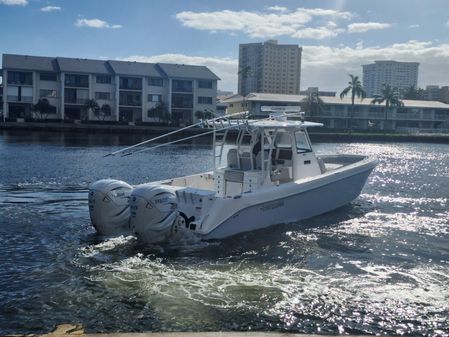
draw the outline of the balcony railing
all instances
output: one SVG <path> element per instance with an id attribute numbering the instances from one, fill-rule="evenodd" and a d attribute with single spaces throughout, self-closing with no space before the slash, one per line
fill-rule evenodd
<path id="1" fill-rule="evenodd" d="M 33 101 L 33 97 L 27 96 L 21 96 L 19 100 L 19 96 L 13 95 L 8 95 L 7 98 L 9 102 L 17 102 L 32 103 Z"/>
<path id="2" fill-rule="evenodd" d="M 75 98 L 77 99 L 71 98 L 65 98 L 64 101 L 64 103 L 73 104 L 82 105 L 86 103 L 88 99 L 80 98 Z"/>
<path id="3" fill-rule="evenodd" d="M 119 105 L 122 106 L 133 106 L 138 107 L 142 106 L 142 105 L 141 101 L 124 100 L 120 100 Z"/>

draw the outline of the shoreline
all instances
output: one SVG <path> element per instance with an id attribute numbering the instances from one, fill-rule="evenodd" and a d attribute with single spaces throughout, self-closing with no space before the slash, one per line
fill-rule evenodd
<path id="1" fill-rule="evenodd" d="M 145 134 L 152 135 L 159 135 L 177 130 L 180 127 L 162 126 L 134 125 L 115 125 L 93 124 L 74 124 L 51 122 L 47 123 L 11 122 L 0 123 L 0 130 L 17 131 L 28 131 L 51 132 L 67 133 L 102 134 L 129 134 L 141 135 Z M 370 132 L 364 132 L 356 131 L 349 133 L 343 130 L 316 131 L 310 128 L 309 133 L 312 142 L 392 142 L 413 142 L 430 143 L 449 144 L 449 134 L 417 134 Z M 211 130 L 194 127 L 190 129 L 180 131 L 179 136 L 189 136 L 204 133 Z"/>

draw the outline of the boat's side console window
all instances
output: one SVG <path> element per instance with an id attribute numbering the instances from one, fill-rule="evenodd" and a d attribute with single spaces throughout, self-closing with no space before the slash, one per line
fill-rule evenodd
<path id="1" fill-rule="evenodd" d="M 298 131 L 296 132 L 295 133 L 296 144 L 297 152 L 300 153 L 311 152 L 312 150 L 311 145 L 309 141 L 307 136 L 304 131 Z"/>

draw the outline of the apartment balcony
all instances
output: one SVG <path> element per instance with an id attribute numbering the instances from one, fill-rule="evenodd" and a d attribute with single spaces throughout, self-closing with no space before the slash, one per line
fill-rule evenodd
<path id="1" fill-rule="evenodd" d="M 88 99 L 82 98 L 67 98 L 67 96 L 64 100 L 64 103 L 67 104 L 84 105 L 86 103 Z"/>
<path id="2" fill-rule="evenodd" d="M 28 103 L 32 103 L 33 101 L 33 97 L 27 96 L 21 96 L 21 97 L 14 95 L 8 95 L 7 97 L 7 101 L 10 102 L 17 102 Z"/>

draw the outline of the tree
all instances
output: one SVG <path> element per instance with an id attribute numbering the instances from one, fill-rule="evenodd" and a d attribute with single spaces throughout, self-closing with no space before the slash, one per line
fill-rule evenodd
<path id="1" fill-rule="evenodd" d="M 103 104 L 100 109 L 96 109 L 95 108 L 94 113 L 97 112 L 98 116 L 96 117 L 100 118 L 101 117 L 103 121 L 104 121 L 107 116 L 111 116 L 112 109 L 110 105 L 108 104 Z"/>
<path id="2" fill-rule="evenodd" d="M 208 109 L 206 109 L 203 111 L 199 110 L 195 112 L 195 117 L 198 119 L 206 119 L 204 120 L 210 119 L 214 117 L 214 113 Z"/>
<path id="3" fill-rule="evenodd" d="M 48 114 L 56 112 L 56 108 L 49 103 L 48 99 L 44 98 L 40 98 L 37 103 L 32 106 L 32 110 L 40 119 L 44 119 L 46 120 L 48 116 Z"/>
<path id="4" fill-rule="evenodd" d="M 164 122 L 168 123 L 171 119 L 170 112 L 169 114 L 168 108 L 165 102 L 161 101 L 158 105 L 153 108 L 148 110 L 148 116 L 153 118 L 157 118 L 160 122 Z"/>
<path id="5" fill-rule="evenodd" d="M 383 128 L 385 131 L 388 117 L 388 113 L 391 107 L 395 107 L 399 108 L 404 106 L 403 102 L 399 99 L 400 95 L 398 88 L 389 86 L 388 84 L 383 84 L 380 95 L 374 95 L 374 99 L 371 102 L 371 104 L 381 104 L 385 102 L 385 106 L 384 111 L 385 115 Z"/>
<path id="6" fill-rule="evenodd" d="M 402 97 L 403 99 L 416 100 L 424 100 L 425 98 L 425 90 L 418 88 L 413 85 L 409 87 L 402 93 Z"/>
<path id="7" fill-rule="evenodd" d="M 96 115 L 98 119 L 99 118 L 100 112 L 100 107 L 98 103 L 93 99 L 90 99 L 86 101 L 84 105 L 84 109 L 88 112 L 90 111 L 95 117 Z M 88 120 L 88 116 L 87 114 L 87 118 Z"/>
<path id="8" fill-rule="evenodd" d="M 318 92 L 312 92 L 300 102 L 301 109 L 305 111 L 304 112 L 308 113 L 310 117 L 313 117 L 323 110 L 323 107 L 324 103 L 320 97 Z"/>
<path id="9" fill-rule="evenodd" d="M 350 78 L 350 82 L 349 80 L 348 85 L 340 94 L 340 99 L 341 99 L 350 93 L 351 93 L 351 107 L 349 123 L 349 128 L 347 124 L 348 130 L 352 130 L 352 122 L 354 110 L 355 102 L 355 98 L 361 98 L 362 100 L 366 97 L 366 93 L 363 89 L 362 85 L 358 77 L 351 74 L 348 74 Z"/>
<path id="10" fill-rule="evenodd" d="M 242 79 L 247 79 L 251 74 L 251 67 L 248 65 L 240 67 L 239 72 L 238 70 L 238 75 L 241 75 Z"/>
<path id="11" fill-rule="evenodd" d="M 240 68 L 238 72 L 238 76 L 239 74 L 244 82 L 248 77 L 250 77 L 252 74 L 251 67 L 248 65 L 240 67 Z M 242 83 L 241 93 L 243 97 L 242 106 L 246 106 L 246 96 L 244 95 L 248 94 L 250 94 L 246 92 L 246 86 L 244 91 L 243 89 L 243 83 Z"/>

